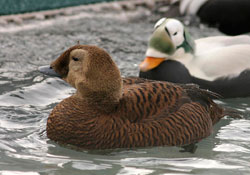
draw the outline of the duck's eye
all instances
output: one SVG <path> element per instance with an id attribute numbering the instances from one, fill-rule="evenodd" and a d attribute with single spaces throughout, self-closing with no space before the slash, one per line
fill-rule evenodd
<path id="1" fill-rule="evenodd" d="M 175 35 L 173 36 L 177 35 L 177 33 L 176 31 L 173 35 Z"/>
<path id="2" fill-rule="evenodd" d="M 75 57 L 73 57 L 71 58 L 75 61 L 79 61 L 79 58 Z"/>

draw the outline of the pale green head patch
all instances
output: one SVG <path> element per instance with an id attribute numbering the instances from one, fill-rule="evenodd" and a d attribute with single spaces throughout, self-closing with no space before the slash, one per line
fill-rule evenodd
<path id="1" fill-rule="evenodd" d="M 184 34 L 186 46 L 184 46 L 185 52 L 187 52 L 194 53 L 195 51 L 196 46 L 195 43 L 194 39 L 192 38 L 190 34 L 186 28 L 184 28 Z"/>
<path id="2" fill-rule="evenodd" d="M 149 48 L 152 48 L 157 51 L 164 54 L 168 55 L 172 55 L 180 48 L 184 48 L 185 52 L 194 53 L 195 49 L 195 43 L 194 41 L 186 29 L 185 29 L 183 24 L 179 21 L 178 20 L 169 18 L 170 19 L 164 18 L 162 18 L 157 22 L 155 26 L 155 30 L 152 35 L 149 42 Z"/>
<path id="3" fill-rule="evenodd" d="M 157 26 L 156 24 L 155 29 L 155 30 L 152 35 L 149 41 L 149 47 L 153 48 L 158 51 L 164 53 L 171 54 L 175 52 L 175 47 L 172 42 L 171 39 L 168 34 L 165 30 L 165 25 L 167 21 L 167 19 L 160 19 L 163 21 L 161 21 L 162 23 Z"/>

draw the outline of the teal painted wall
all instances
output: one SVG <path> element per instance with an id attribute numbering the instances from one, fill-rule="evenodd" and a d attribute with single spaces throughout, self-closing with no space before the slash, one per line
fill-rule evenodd
<path id="1" fill-rule="evenodd" d="M 4 15 L 22 13 L 36 11 L 53 9 L 67 7 L 71 6 L 75 6 L 85 4 L 96 3 L 100 2 L 115 1 L 113 0 L 0 0 L 0 15 Z"/>

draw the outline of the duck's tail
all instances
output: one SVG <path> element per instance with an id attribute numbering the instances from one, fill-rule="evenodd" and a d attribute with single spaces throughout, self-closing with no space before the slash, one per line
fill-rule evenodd
<path id="1" fill-rule="evenodd" d="M 243 113 L 240 111 L 230 108 L 224 108 L 224 116 L 228 116 L 236 119 L 240 119 L 243 118 Z"/>
<path id="2" fill-rule="evenodd" d="M 208 112 L 210 112 L 210 116 L 212 120 L 213 124 L 217 123 L 219 120 L 225 116 L 228 116 L 234 118 L 242 118 L 242 114 L 240 111 L 230 108 L 223 107 L 215 103 L 213 100 L 214 99 L 222 98 L 223 97 L 214 92 L 208 90 L 202 89 L 200 89 L 198 85 L 190 84 L 186 85 L 181 85 L 186 91 L 192 99 L 194 101 L 196 101 L 203 105 L 207 107 Z"/>
<path id="3" fill-rule="evenodd" d="M 211 107 L 210 105 L 211 111 L 210 109 L 211 114 L 211 116 L 210 114 L 213 124 L 217 123 L 220 119 L 226 116 L 227 116 L 231 117 L 235 119 L 239 119 L 244 118 L 241 116 L 243 116 L 242 112 L 239 111 L 235 109 L 225 107 L 221 107 L 217 105 L 217 104 L 212 101 L 211 102 Z"/>

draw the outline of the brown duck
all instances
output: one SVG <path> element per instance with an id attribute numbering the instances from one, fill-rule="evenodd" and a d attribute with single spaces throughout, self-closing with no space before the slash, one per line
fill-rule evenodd
<path id="1" fill-rule="evenodd" d="M 210 97 L 216 95 L 211 92 L 199 89 L 196 85 L 179 85 L 167 82 L 153 81 L 137 78 L 121 78 L 120 72 L 108 53 L 101 49 L 95 46 L 81 45 L 75 45 L 67 50 L 49 66 L 40 68 L 40 71 L 46 74 L 60 77 L 71 85 L 76 89 L 76 93 L 70 97 L 65 99 L 53 108 L 47 122 L 47 137 L 59 143 L 73 145 L 80 148 L 89 149 L 132 148 L 135 147 L 160 146 L 166 145 L 173 146 L 180 146 L 195 143 L 210 135 L 214 124 L 220 120 L 226 113 L 226 111 L 213 102 Z"/>

